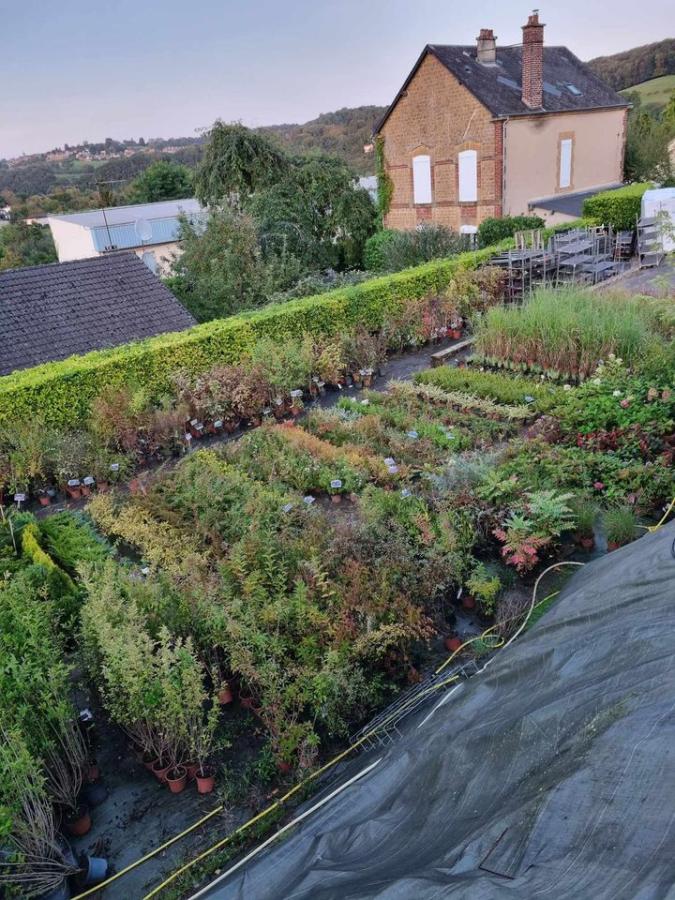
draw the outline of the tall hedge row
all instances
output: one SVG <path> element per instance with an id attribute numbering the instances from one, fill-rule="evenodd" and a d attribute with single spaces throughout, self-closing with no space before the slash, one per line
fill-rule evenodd
<path id="1" fill-rule="evenodd" d="M 433 291 L 443 291 L 459 269 L 475 268 L 488 260 L 499 246 L 427 263 L 418 267 L 319 295 L 268 306 L 262 309 L 198 325 L 184 332 L 173 333 L 16 372 L 0 379 L 0 426 L 39 415 L 49 424 L 62 427 L 75 425 L 88 415 L 92 401 L 104 387 L 132 382 L 143 387 L 153 396 L 159 396 L 171 387 L 171 375 L 181 369 L 195 375 L 218 364 L 233 364 L 243 359 L 261 337 L 279 338 L 304 334 L 331 335 L 360 324 L 376 330 L 408 300 L 421 298 Z"/>
<path id="2" fill-rule="evenodd" d="M 601 192 L 586 199 L 583 204 L 583 215 L 602 225 L 610 225 L 614 228 L 624 230 L 634 229 L 641 210 L 641 199 L 646 190 L 650 189 L 652 185 L 648 183 L 640 183 L 627 185 L 618 189 Z"/>

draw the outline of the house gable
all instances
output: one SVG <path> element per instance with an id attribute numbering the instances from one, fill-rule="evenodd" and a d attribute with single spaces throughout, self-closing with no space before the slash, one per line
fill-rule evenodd
<path id="1" fill-rule="evenodd" d="M 385 141 L 385 155 L 388 172 L 394 184 L 394 193 L 386 225 L 396 228 L 412 228 L 421 222 L 432 221 L 447 225 L 458 231 L 463 226 L 473 226 L 486 215 L 499 214 L 501 190 L 501 160 L 495 157 L 496 134 L 501 125 L 495 123 L 489 110 L 447 70 L 433 54 L 425 50 L 379 130 Z M 458 159 L 461 151 L 476 150 L 478 198 L 471 202 L 460 202 Z M 428 154 L 431 165 L 432 202 L 428 204 L 415 204 L 413 158 Z"/>

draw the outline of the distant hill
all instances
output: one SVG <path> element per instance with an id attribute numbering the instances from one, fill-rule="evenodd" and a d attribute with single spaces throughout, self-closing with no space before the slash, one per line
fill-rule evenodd
<path id="1" fill-rule="evenodd" d="M 635 92 L 640 95 L 641 107 L 651 111 L 658 112 L 667 104 L 675 89 L 675 74 L 671 75 L 666 75 L 638 84 L 626 89 L 622 93 L 627 95 Z"/>
<path id="2" fill-rule="evenodd" d="M 664 76 L 675 74 L 675 38 L 667 38 L 659 42 L 638 47 L 609 56 L 598 57 L 588 62 L 589 67 L 614 89 L 618 91 Z"/>
<path id="3" fill-rule="evenodd" d="M 22 197 L 51 194 L 56 188 L 75 187 L 83 191 L 93 190 L 100 181 L 120 180 L 129 182 L 154 161 L 165 158 L 194 167 L 201 157 L 203 137 L 160 140 L 154 139 L 146 145 L 129 147 L 125 151 L 130 154 L 107 160 L 70 158 L 65 160 L 48 159 L 54 152 L 33 155 L 25 160 L 13 161 L 12 165 L 0 160 L 0 191 L 10 191 Z M 304 124 L 284 124 L 263 127 L 257 130 L 273 137 L 291 154 L 322 152 L 336 155 L 345 160 L 360 175 L 374 174 L 374 157 L 364 153 L 364 145 L 371 140 L 373 127 L 386 108 L 377 106 L 364 106 L 356 108 L 345 108 L 326 114 Z M 98 151 L 103 145 L 87 145 Z"/>
<path id="4" fill-rule="evenodd" d="M 258 130 L 274 136 L 279 140 L 286 150 L 292 153 L 303 154 L 319 151 L 341 157 L 360 175 L 374 174 L 374 156 L 364 154 L 363 146 L 371 141 L 374 126 L 387 107 L 373 106 L 363 106 L 356 108 L 343 108 L 338 111 L 324 114 L 304 124 L 288 124 L 265 127 Z"/>

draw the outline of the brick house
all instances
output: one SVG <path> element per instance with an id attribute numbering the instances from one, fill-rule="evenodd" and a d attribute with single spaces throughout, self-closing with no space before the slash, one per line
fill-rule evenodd
<path id="1" fill-rule="evenodd" d="M 621 184 L 628 102 L 606 85 L 565 47 L 544 47 L 543 28 L 536 10 L 523 28 L 523 44 L 498 48 L 492 30 L 482 29 L 475 46 L 427 45 L 389 108 L 374 130 L 383 143 L 385 166 L 395 188 L 385 226 L 407 230 L 425 222 L 441 223 L 459 232 L 472 233 L 486 217 L 537 213 L 553 223 L 578 216 L 585 195 Z"/>

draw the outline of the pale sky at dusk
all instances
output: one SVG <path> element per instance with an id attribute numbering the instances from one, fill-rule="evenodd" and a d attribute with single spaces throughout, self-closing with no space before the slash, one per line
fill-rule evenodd
<path id="1" fill-rule="evenodd" d="M 189 136 L 218 117 L 254 125 L 302 122 L 339 107 L 390 103 L 425 43 L 472 43 L 481 27 L 493 27 L 499 44 L 517 43 L 530 9 L 528 5 L 485 0 L 468 4 L 457 0 L 285 0 L 52 0 L 0 0 L 0 158 L 47 150 L 58 145 L 117 138 Z M 541 7 L 540 18 L 546 23 L 545 42 L 566 45 L 582 59 L 615 52 L 675 35 L 675 15 L 672 0 L 612 0 L 557 0 Z"/>

